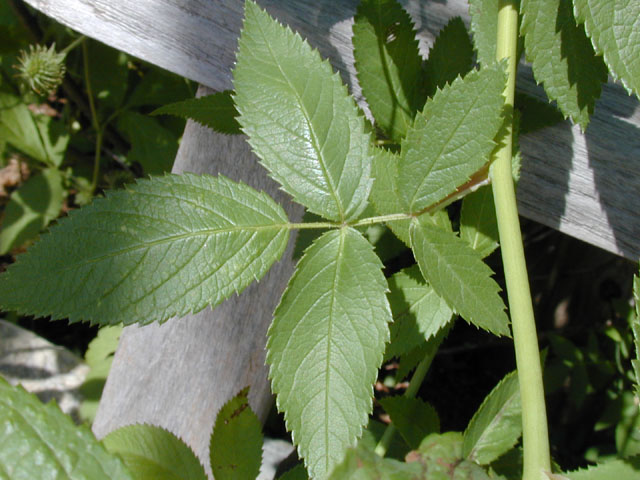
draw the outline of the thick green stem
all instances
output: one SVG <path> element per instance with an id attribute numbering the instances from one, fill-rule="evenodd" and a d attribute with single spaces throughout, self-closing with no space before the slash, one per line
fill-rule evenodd
<path id="1" fill-rule="evenodd" d="M 551 471 L 546 411 L 541 367 L 535 322 L 527 273 L 512 175 L 512 125 L 509 125 L 491 169 L 491 175 L 497 215 L 500 240 L 514 340 L 517 366 L 522 403 L 523 444 L 524 454 L 523 480 L 535 480 L 548 479 L 546 473 Z M 496 56 L 498 60 L 507 58 L 509 75 L 505 93 L 507 110 L 513 110 L 517 58 L 518 16 L 516 0 L 500 0 Z"/>

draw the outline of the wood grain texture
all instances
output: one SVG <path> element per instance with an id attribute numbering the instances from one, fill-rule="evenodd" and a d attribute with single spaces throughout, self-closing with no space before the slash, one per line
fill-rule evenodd
<path id="1" fill-rule="evenodd" d="M 246 386 L 250 386 L 250 404 L 261 420 L 265 419 L 272 402 L 265 363 L 266 332 L 278 301 L 293 271 L 292 251 L 293 236 L 281 261 L 277 262 L 261 281 L 250 286 L 239 296 L 232 297 L 213 310 L 208 308 L 197 314 L 143 327 L 132 326 L 124 328 L 92 429 L 99 438 L 120 426 L 143 422 L 162 426 L 180 436 L 192 447 L 203 463 L 208 466 L 208 444 L 215 417 L 221 406 Z M 251 151 L 243 136 L 225 136 L 189 121 L 172 172 L 184 172 L 222 174 L 267 192 L 284 207 L 293 222 L 301 221 L 302 208 L 291 201 L 266 174 Z M 205 87 L 200 87 L 199 95 L 213 93 Z"/>
<path id="2" fill-rule="evenodd" d="M 586 135 L 566 123 L 521 139 L 524 163 L 518 197 L 522 215 L 635 261 L 640 255 L 640 217 L 635 214 L 640 208 L 640 178 L 637 174 L 640 160 L 640 120 L 637 99 L 629 96 L 617 85 L 611 83 L 606 86 Z M 142 0 L 134 2 L 127 0 L 25 0 L 30 4 L 68 26 L 131 54 L 218 90 L 231 88 L 231 72 L 242 13 L 242 0 Z M 358 0 L 260 0 L 260 4 L 272 14 L 299 32 L 339 69 L 358 97 L 359 91 L 353 69 L 353 58 L 350 39 L 352 20 Z M 462 16 L 468 24 L 467 0 L 401 0 L 413 18 L 420 33 L 422 51 L 426 52 L 440 29 L 453 16 Z M 539 91 L 529 69 L 523 68 L 519 75 L 519 86 L 525 90 Z"/>

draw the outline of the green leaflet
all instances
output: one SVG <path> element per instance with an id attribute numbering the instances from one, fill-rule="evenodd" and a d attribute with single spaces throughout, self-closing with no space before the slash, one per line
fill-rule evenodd
<path id="1" fill-rule="evenodd" d="M 48 168 L 30 178 L 20 187 L 12 193 L 10 200 L 5 209 L 0 234 L 0 254 L 5 254 L 14 248 L 19 247 L 29 240 L 34 238 L 53 220 L 60 214 L 65 193 L 62 184 L 63 180 L 60 171 L 54 168 Z"/>
<path id="2" fill-rule="evenodd" d="M 478 71 L 471 72 L 463 79 L 458 78 L 451 84 L 438 91 L 432 99 L 428 101 L 423 112 L 419 113 L 402 144 L 398 167 L 397 188 L 405 204 L 412 213 L 417 213 L 443 200 L 463 184 L 489 160 L 489 156 L 495 145 L 494 139 L 503 122 L 502 113 L 505 76 L 502 64 L 496 64 Z"/>
<path id="3" fill-rule="evenodd" d="M 20 387 L 13 387 L 0 377 L 0 468 L 0 477 L 10 479 L 44 479 L 53 478 L 63 480 L 109 480 L 113 479 L 126 480 L 134 480 L 121 460 L 104 449 L 87 427 L 74 425 L 70 417 L 62 413 L 54 403 L 44 405 L 33 395 L 26 392 Z"/>
<path id="4" fill-rule="evenodd" d="M 628 459 L 618 459 L 606 461 L 595 466 L 571 472 L 561 474 L 569 480 L 637 480 L 640 473 L 640 456 L 636 456 Z"/>
<path id="5" fill-rule="evenodd" d="M 405 463 L 389 458 L 383 458 L 371 451 L 360 447 L 348 449 L 343 462 L 334 469 L 328 480 L 370 480 L 374 479 L 395 480 L 419 480 L 425 477 L 420 476 L 421 470 L 418 464 Z"/>
<path id="6" fill-rule="evenodd" d="M 464 76 L 471 70 L 473 59 L 473 45 L 463 21 L 459 16 L 451 19 L 448 23 L 439 33 L 429 53 L 429 57 L 425 66 L 425 73 L 427 84 L 427 92 L 430 97 L 439 89 L 452 82 L 459 76 Z"/>
<path id="7" fill-rule="evenodd" d="M 37 316 L 51 315 L 53 319 L 85 320 L 106 324 L 164 321 L 171 317 L 199 311 L 208 305 L 214 306 L 261 277 L 282 254 L 289 238 L 288 221 L 282 208 L 265 194 L 221 176 L 184 174 L 180 176 L 171 175 L 140 181 L 123 191 L 115 191 L 65 218 L 0 276 L 0 304 L 3 308 Z"/>
<path id="8" fill-rule="evenodd" d="M 52 167 L 58 167 L 63 161 L 69 139 L 63 124 L 45 115 L 37 115 L 31 112 L 26 104 L 20 98 L 0 89 L 0 138 L 32 158 Z"/>
<path id="9" fill-rule="evenodd" d="M 463 456 L 482 465 L 489 464 L 511 449 L 516 444 L 522 433 L 521 414 L 522 410 L 517 372 L 515 371 L 506 375 L 487 396 L 469 423 L 464 434 L 463 448 L 462 452 Z"/>
<path id="10" fill-rule="evenodd" d="M 268 335 L 267 360 L 279 410 L 284 411 L 287 426 L 312 478 L 326 478 L 336 464 L 341 462 L 346 448 L 354 445 L 368 419 L 372 406 L 373 386 L 389 336 L 387 323 L 391 321 L 391 313 L 385 294 L 387 285 L 381 270 L 382 266 L 372 247 L 360 233 L 348 226 L 324 234 L 310 246 L 300 261 L 275 313 Z"/>
<path id="11" fill-rule="evenodd" d="M 481 65 L 490 65 L 495 61 L 496 57 L 497 28 L 499 0 L 469 0 L 469 11 L 471 20 L 470 24 L 470 28 L 473 34 L 473 39 L 478 61 Z"/>
<path id="12" fill-rule="evenodd" d="M 278 23 L 251 1 L 246 1 L 245 18 L 234 72 L 235 102 L 240 114 L 239 121 L 253 148 L 271 174 L 295 200 L 311 211 L 331 220 L 348 221 L 357 218 L 366 206 L 372 182 L 371 176 L 370 135 L 365 133 L 364 120 L 339 77 L 301 37 Z"/>
<path id="13" fill-rule="evenodd" d="M 640 2 L 629 0 L 574 0 L 574 7 L 577 20 L 585 25 L 585 29 L 597 53 L 604 56 L 604 61 L 615 78 L 619 79 L 630 94 L 634 93 L 640 97 Z"/>
<path id="14" fill-rule="evenodd" d="M 439 433 L 440 429 L 440 424 L 438 415 L 434 408 L 429 404 L 418 398 L 413 398 L 405 396 L 394 396 L 381 399 L 380 403 L 389 416 L 391 420 L 411 449 L 417 449 L 420 445 L 424 437 L 432 433 Z"/>
<path id="15" fill-rule="evenodd" d="M 459 432 L 446 432 L 442 434 L 433 433 L 427 436 L 422 442 L 418 450 L 410 453 L 406 458 L 407 462 L 420 464 L 422 468 L 420 479 L 437 480 L 456 480 L 460 479 L 471 480 L 487 480 L 491 478 L 479 465 L 464 458 L 461 453 L 463 439 Z"/>
<path id="16" fill-rule="evenodd" d="M 425 278 L 432 286 L 465 320 L 498 336 L 503 335 L 509 336 L 509 321 L 504 311 L 505 306 L 498 293 L 500 288 L 491 277 L 492 273 L 488 266 L 482 261 L 481 255 L 453 233 L 434 226 L 431 220 L 424 215 L 412 221 L 411 228 L 412 248 L 421 271 Z"/>
<path id="17" fill-rule="evenodd" d="M 223 406 L 217 416 L 210 442 L 210 458 L 212 472 L 216 480 L 248 480 L 256 478 L 259 474 L 262 457 L 263 436 L 261 423 L 249 406 L 248 397 L 249 387 L 246 387 Z"/>
<path id="18" fill-rule="evenodd" d="M 435 335 L 452 320 L 453 312 L 444 299 L 440 297 L 430 285 L 425 282 L 416 264 L 395 274 L 389 280 L 389 287 L 390 291 L 388 295 L 394 319 L 390 327 L 391 341 L 385 353 L 386 358 L 403 355 Z"/>
<path id="19" fill-rule="evenodd" d="M 499 236 L 492 189 L 491 186 L 485 186 L 469 194 L 463 199 L 460 217 L 460 237 L 464 240 L 475 250 L 479 252 L 482 257 L 486 257 L 498 247 L 498 242 Z"/>
<path id="20" fill-rule="evenodd" d="M 170 432 L 159 427 L 145 424 L 138 424 L 123 427 L 108 434 L 102 441 L 108 451 L 119 456 L 136 479 L 173 480 L 207 480 L 204 469 L 192 450 L 180 439 Z"/>
<path id="21" fill-rule="evenodd" d="M 95 417 L 104 386 L 108 375 L 123 327 L 120 325 L 115 326 L 107 326 L 100 328 L 96 337 L 90 342 L 85 355 L 85 362 L 91 368 L 79 390 L 83 398 L 79 411 L 79 414 L 82 420 L 92 424 Z"/>
<path id="22" fill-rule="evenodd" d="M 358 80 L 377 125 L 394 141 L 399 142 L 406 134 L 417 111 L 423 107 L 426 100 L 426 93 L 423 87 L 422 59 L 419 53 L 415 30 L 411 18 L 396 0 L 363 0 L 359 4 L 354 20 L 353 33 L 354 57 Z"/>
<path id="23" fill-rule="evenodd" d="M 226 134 L 238 134 L 242 132 L 236 118 L 238 113 L 233 102 L 230 90 L 209 95 L 185 100 L 163 106 L 155 110 L 151 115 L 157 115 L 168 114 L 191 119 L 218 132 Z"/>
<path id="24" fill-rule="evenodd" d="M 602 58 L 596 56 L 582 26 L 577 26 L 573 14 L 570 0 L 521 0 L 522 22 L 521 29 L 525 39 L 526 59 L 532 63 L 534 77 L 538 83 L 543 83 L 546 92 L 551 100 L 555 100 L 565 116 L 571 117 L 572 121 L 579 124 L 583 130 L 587 127 L 590 116 L 593 112 L 595 103 L 601 92 L 601 84 L 607 81 L 607 70 Z"/>
<path id="25" fill-rule="evenodd" d="M 402 201 L 396 185 L 398 156 L 386 150 L 379 148 L 375 148 L 372 173 L 374 178 L 370 199 L 379 215 L 385 215 L 398 213 L 404 210 Z M 410 245 L 410 238 L 409 233 L 410 219 L 404 220 L 388 222 L 387 224 L 394 234 L 407 245 Z"/>

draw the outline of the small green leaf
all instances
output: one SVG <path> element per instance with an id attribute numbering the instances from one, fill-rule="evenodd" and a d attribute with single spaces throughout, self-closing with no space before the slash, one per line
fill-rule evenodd
<path id="1" fill-rule="evenodd" d="M 210 458 L 212 471 L 216 480 L 247 480 L 256 478 L 259 474 L 262 457 L 263 438 L 260 421 L 249 406 L 248 397 L 249 387 L 246 387 L 222 407 L 217 416 L 210 443 Z"/>
<path id="2" fill-rule="evenodd" d="M 635 314 L 632 319 L 632 327 L 635 349 L 635 358 L 631 360 L 633 369 L 635 374 L 635 388 L 636 396 L 640 399 L 640 277 L 634 275 L 633 284 L 633 292 L 635 304 Z"/>
<path id="3" fill-rule="evenodd" d="M 221 176 L 169 175 L 141 181 L 122 190 L 111 192 L 84 208 L 73 212 L 47 233 L 0 276 L 0 304 L 4 310 L 14 310 L 37 316 L 51 315 L 53 319 L 84 320 L 106 324 L 164 321 L 171 317 L 199 311 L 208 305 L 214 306 L 261 277 L 282 254 L 289 238 L 288 220 L 283 209 L 265 194 Z"/>
<path id="4" fill-rule="evenodd" d="M 278 409 L 284 411 L 287 425 L 312 478 L 325 478 L 335 465 L 341 462 L 346 448 L 354 445 L 368 419 L 372 406 L 373 387 L 389 335 L 387 323 L 392 319 L 385 293 L 388 286 L 381 271 L 382 265 L 369 242 L 356 230 L 346 227 L 325 233 L 309 247 L 300 261 L 276 311 L 268 336 L 267 355 L 273 392 L 277 394 Z"/>
<path id="5" fill-rule="evenodd" d="M 159 115 L 168 114 L 191 119 L 218 132 L 226 134 L 241 134 L 241 129 L 236 119 L 238 113 L 233 102 L 230 89 L 222 92 L 197 98 L 189 99 L 163 106 L 152 112 L 152 115 Z"/>
<path id="6" fill-rule="evenodd" d="M 120 325 L 115 326 L 108 326 L 100 328 L 97 335 L 89 344 L 85 357 L 85 361 L 90 370 L 85 379 L 80 389 L 83 399 L 79 411 L 80 417 L 85 421 L 92 423 L 95 417 L 104 386 L 108 375 L 123 327 Z"/>
<path id="7" fill-rule="evenodd" d="M 5 91 L 0 90 L 0 138 L 30 157 L 52 167 L 57 167 L 61 164 L 65 154 L 69 138 L 64 125 L 60 122 L 45 115 L 37 115 L 31 112 L 28 107 L 20 98 Z"/>
<path id="8" fill-rule="evenodd" d="M 522 410 L 517 372 L 514 371 L 506 375 L 487 396 L 469 423 L 465 432 L 462 452 L 463 456 L 482 465 L 489 464 L 511 449 L 516 444 L 522 433 L 521 414 Z"/>
<path id="9" fill-rule="evenodd" d="M 485 257 L 492 253 L 498 246 L 499 237 L 494 203 L 493 192 L 491 186 L 484 186 L 464 197 L 461 210 L 460 219 L 460 237 L 464 240 L 483 257 Z"/>
<path id="10" fill-rule="evenodd" d="M 0 468 L 2 478 L 15 479 L 108 480 L 114 479 L 125 480 L 134 480 L 121 460 L 104 449 L 87 427 L 74 425 L 71 418 L 62 413 L 54 403 L 44 405 L 33 395 L 26 392 L 20 387 L 12 387 L 0 377 Z"/>
<path id="11" fill-rule="evenodd" d="M 500 288 L 491 277 L 492 273 L 490 269 L 482 260 L 481 255 L 453 233 L 434 226 L 426 214 L 412 221 L 411 230 L 412 248 L 421 271 L 425 278 L 431 285 L 465 320 L 498 336 L 503 335 L 509 336 L 509 321 L 504 311 L 505 305 L 499 295 Z"/>
<path id="12" fill-rule="evenodd" d="M 439 433 L 440 429 L 440 424 L 438 415 L 434 408 L 429 404 L 418 398 L 412 398 L 404 396 L 394 396 L 381 399 L 380 403 L 384 409 L 389 415 L 392 422 L 405 440 L 411 449 L 417 449 L 425 437 L 432 433 Z"/>
<path id="13" fill-rule="evenodd" d="M 475 463 L 465 459 L 461 456 L 462 436 L 459 432 L 447 432 L 442 434 L 432 433 L 423 440 L 418 450 L 407 455 L 406 460 L 411 464 L 416 463 L 421 465 L 421 479 L 438 480 L 455 480 L 459 479 L 472 480 L 489 480 L 490 478 L 483 468 Z"/>
<path id="14" fill-rule="evenodd" d="M 139 424 L 122 427 L 108 434 L 102 441 L 108 451 L 119 456 L 134 476 L 140 479 L 169 480 L 206 480 L 206 475 L 203 467 L 194 453 L 183 441 L 170 432 L 159 427 L 145 424 Z"/>
<path id="15" fill-rule="evenodd" d="M 171 171 L 178 148 L 178 138 L 169 130 L 165 128 L 154 118 L 131 111 L 126 111 L 118 117 L 118 128 L 127 137 L 131 144 L 131 148 L 127 155 L 128 161 L 139 163 L 147 174 L 160 174 Z"/>
<path id="16" fill-rule="evenodd" d="M 397 480 L 419 480 L 424 477 L 420 476 L 421 468 L 416 464 L 410 464 L 389 458 L 383 458 L 371 451 L 361 448 L 352 448 L 347 451 L 344 461 L 336 467 L 328 478 L 330 480 L 370 480 L 374 479 Z"/>
<path id="17" fill-rule="evenodd" d="M 363 0 L 359 4 L 354 20 L 353 33 L 354 57 L 358 80 L 377 125 L 392 139 L 397 142 L 405 136 L 417 111 L 423 107 L 426 100 L 426 93 L 422 87 L 423 82 L 422 59 L 419 53 L 415 30 L 411 18 L 396 0 Z"/>
<path id="18" fill-rule="evenodd" d="M 372 182 L 371 176 L 370 134 L 365 133 L 364 120 L 348 91 L 330 65 L 298 35 L 279 24 L 253 2 L 248 0 L 245 6 L 245 18 L 234 73 L 235 101 L 240 115 L 238 119 L 253 148 L 274 179 L 297 201 L 313 212 L 331 220 L 348 221 L 357 218 L 366 206 Z"/>
<path id="19" fill-rule="evenodd" d="M 53 220 L 60 214 L 65 193 L 62 184 L 62 176 L 59 170 L 51 168 L 46 169 L 30 178 L 22 186 L 12 193 L 10 200 L 5 209 L 0 234 L 0 254 L 4 254 L 34 238 Z"/>
<path id="20" fill-rule="evenodd" d="M 429 53 L 429 57 L 425 66 L 425 75 L 428 86 L 426 91 L 431 97 L 436 91 L 451 83 L 459 76 L 464 76 L 471 70 L 473 62 L 473 46 L 469 35 L 464 23 L 460 17 L 453 17 L 439 33 Z"/>
<path id="21" fill-rule="evenodd" d="M 522 22 L 521 30 L 525 39 L 526 59 L 531 62 L 535 79 L 538 83 L 542 83 L 549 98 L 556 101 L 563 114 L 585 129 L 593 112 L 595 103 L 601 92 L 601 84 L 607 81 L 607 69 L 601 57 L 596 56 L 582 26 L 577 26 L 574 17 L 570 0 L 521 0 Z"/>
<path id="22" fill-rule="evenodd" d="M 377 147 L 374 151 L 373 169 L 372 173 L 374 181 L 371 193 L 371 201 L 379 215 L 386 215 L 405 212 L 406 208 L 404 206 L 396 185 L 397 173 L 398 156 L 386 150 Z M 388 227 L 392 230 L 394 234 L 408 246 L 410 245 L 410 237 L 409 233 L 410 219 L 405 220 L 387 222 Z"/>
<path id="23" fill-rule="evenodd" d="M 458 78 L 451 85 L 447 85 L 428 101 L 423 112 L 417 115 L 414 124 L 403 141 L 398 167 L 397 189 L 411 212 L 416 213 L 441 201 L 463 184 L 489 160 L 489 156 L 495 145 L 494 139 L 503 122 L 502 113 L 504 100 L 502 93 L 504 88 L 505 76 L 502 63 L 471 72 L 463 79 Z"/>
<path id="24" fill-rule="evenodd" d="M 417 265 L 414 265 L 395 274 L 389 279 L 389 292 L 388 296 L 394 319 L 390 327 L 391 341 L 385 353 L 386 358 L 403 355 L 435 335 L 452 320 L 453 312 L 449 306 L 423 278 Z"/>
<path id="25" fill-rule="evenodd" d="M 636 456 L 628 459 L 617 459 L 606 461 L 600 464 L 576 471 L 561 474 L 569 480 L 637 480 L 640 474 L 640 456 Z"/>
<path id="26" fill-rule="evenodd" d="M 591 40 L 596 53 L 603 56 L 606 64 L 614 77 L 620 80 L 630 94 L 634 93 L 640 97 L 640 5 L 637 1 L 623 0 L 574 0 L 574 6 L 576 17 L 579 23 L 584 23 L 586 32 Z"/>
<path id="27" fill-rule="evenodd" d="M 481 65 L 486 66 L 492 64 L 496 59 L 497 31 L 499 4 L 499 0 L 469 0 L 470 28 L 473 35 L 473 39 L 478 61 Z"/>

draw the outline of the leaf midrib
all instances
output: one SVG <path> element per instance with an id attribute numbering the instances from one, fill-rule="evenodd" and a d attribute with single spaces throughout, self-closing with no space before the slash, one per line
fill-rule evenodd
<path id="1" fill-rule="evenodd" d="M 324 413 L 325 461 L 325 471 L 328 472 L 330 467 L 329 452 L 329 410 L 330 377 L 331 337 L 333 326 L 334 313 L 337 285 L 339 281 L 341 261 L 343 257 L 346 231 L 343 227 L 339 234 L 339 243 L 336 255 L 336 261 L 335 272 L 332 284 L 332 293 L 330 303 L 330 314 L 328 323 L 327 344 L 327 352 L 326 356 L 325 369 L 327 373 L 325 381 L 325 395 L 324 402 L 325 406 Z"/>
<path id="2" fill-rule="evenodd" d="M 192 232 L 176 235 L 172 235 L 156 240 L 144 242 L 132 246 L 91 258 L 85 259 L 79 262 L 71 264 L 67 267 L 56 271 L 63 272 L 74 268 L 80 265 L 88 265 L 129 253 L 141 249 L 152 248 L 156 246 L 180 241 L 181 240 L 207 236 L 213 237 L 220 234 L 239 232 L 257 232 L 273 230 L 277 230 L 282 231 L 290 228 L 290 224 L 286 223 L 282 224 L 259 225 L 251 226 L 235 226 L 226 228 L 201 230 L 197 232 Z"/>

